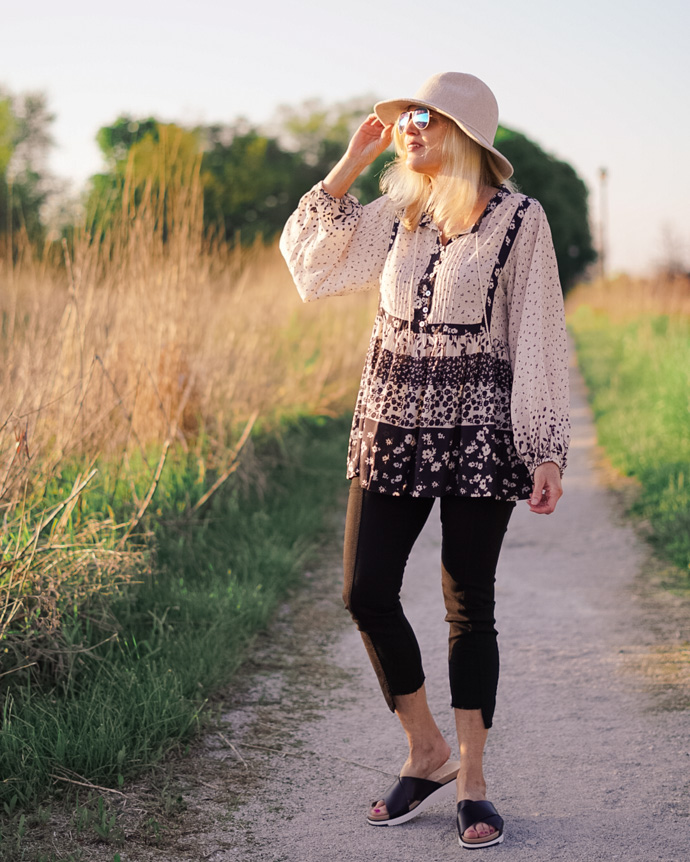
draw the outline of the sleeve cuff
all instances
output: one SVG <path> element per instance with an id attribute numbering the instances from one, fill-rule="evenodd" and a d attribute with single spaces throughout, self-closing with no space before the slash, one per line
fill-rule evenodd
<path id="1" fill-rule="evenodd" d="M 349 193 L 340 198 L 335 197 L 325 190 L 322 181 L 313 187 L 312 191 L 316 193 L 318 204 L 323 213 L 327 213 L 333 217 L 347 218 L 355 215 L 361 206 L 357 198 Z"/>
<path id="2" fill-rule="evenodd" d="M 567 459 L 564 453 L 559 454 L 546 454 L 536 457 L 531 464 L 527 464 L 532 479 L 537 468 L 537 467 L 544 463 L 551 462 L 555 463 L 558 467 L 562 479 L 567 465 Z"/>

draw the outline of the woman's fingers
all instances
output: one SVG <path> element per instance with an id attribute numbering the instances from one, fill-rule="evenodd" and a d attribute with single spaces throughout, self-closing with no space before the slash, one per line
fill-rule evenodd
<path id="1" fill-rule="evenodd" d="M 372 113 L 360 125 L 350 140 L 346 153 L 332 169 L 323 181 L 323 189 L 333 196 L 339 198 L 346 194 L 352 184 L 357 178 L 389 145 L 392 137 L 392 125 L 385 125 Z"/>
<path id="2" fill-rule="evenodd" d="M 549 514 L 553 512 L 559 499 L 563 494 L 559 466 L 554 462 L 546 462 L 536 467 L 532 495 L 528 502 L 529 507 L 532 512 L 539 514 Z"/>
<path id="3" fill-rule="evenodd" d="M 367 117 L 362 124 L 362 126 L 369 126 L 377 130 L 382 130 L 388 128 L 392 129 L 392 124 L 389 126 L 385 126 L 375 113 L 370 113 Z"/>
<path id="4" fill-rule="evenodd" d="M 393 126 L 383 124 L 372 112 L 354 133 L 348 149 L 351 155 L 356 155 L 372 161 L 389 146 L 392 136 Z"/>

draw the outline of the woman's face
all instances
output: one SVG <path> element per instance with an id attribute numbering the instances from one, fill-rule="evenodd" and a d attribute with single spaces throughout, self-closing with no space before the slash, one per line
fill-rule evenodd
<path id="1" fill-rule="evenodd" d="M 442 163 L 442 144 L 449 122 L 446 118 L 431 111 L 429 124 L 425 129 L 421 130 L 414 125 L 412 117 L 408 118 L 407 123 L 401 133 L 401 141 L 406 154 L 406 165 L 410 170 L 421 173 L 433 178 L 438 174 Z M 407 109 L 410 113 L 419 106 L 411 105 Z"/>

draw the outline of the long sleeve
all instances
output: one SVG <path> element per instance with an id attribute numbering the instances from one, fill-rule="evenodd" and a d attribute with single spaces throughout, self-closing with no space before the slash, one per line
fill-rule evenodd
<path id="1" fill-rule="evenodd" d="M 546 461 L 555 461 L 563 472 L 566 465 L 570 426 L 567 340 L 562 293 L 558 275 L 558 269 L 550 231 L 544 211 L 538 202 L 531 201 L 520 226 L 513 251 L 513 270 L 512 291 L 509 295 L 509 351 L 513 374 L 511 411 L 514 440 L 517 453 L 532 475 L 537 466 Z"/>
<path id="2" fill-rule="evenodd" d="M 331 196 L 318 184 L 303 196 L 297 208 L 286 224 L 280 239 L 280 248 L 302 299 L 306 302 L 320 298 L 377 288 L 387 253 L 395 214 L 392 204 L 385 195 L 365 206 L 361 205 L 356 198 L 348 194 L 339 199 Z"/>

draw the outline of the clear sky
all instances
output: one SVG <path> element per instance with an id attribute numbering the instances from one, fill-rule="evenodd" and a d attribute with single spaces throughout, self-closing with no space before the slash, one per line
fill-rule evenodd
<path id="1" fill-rule="evenodd" d="M 382 3 L 377 0 L 306 0 L 250 2 L 246 0 L 124 0 L 107 4 L 84 0 L 1 1 L 0 84 L 14 92 L 44 90 L 56 119 L 53 130 L 56 143 L 50 165 L 55 173 L 79 183 L 102 167 L 95 132 L 123 112 L 192 124 L 230 121 L 242 115 L 258 123 L 269 120 L 279 104 L 296 104 L 314 96 L 331 103 L 370 93 L 379 98 L 408 97 L 432 73 L 451 70 L 475 73 L 489 84 L 498 98 L 502 123 L 527 134 L 549 152 L 571 163 L 589 186 L 592 217 L 599 220 L 599 167 L 608 168 L 609 257 L 611 269 L 644 272 L 667 257 L 669 241 L 690 262 L 690 178 L 684 166 L 689 147 L 690 7 L 688 0 L 578 0 L 569 4 L 555 0 L 398 0 Z"/>

